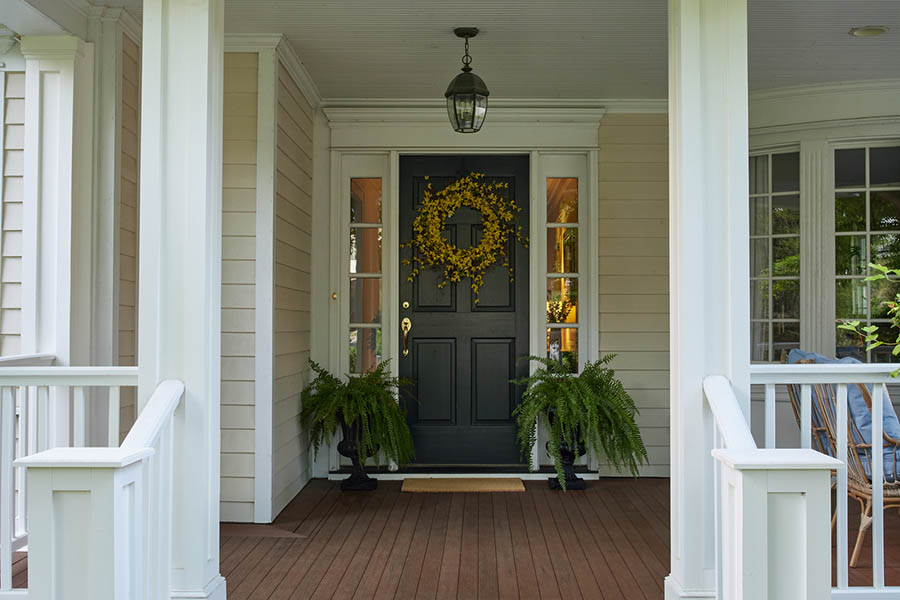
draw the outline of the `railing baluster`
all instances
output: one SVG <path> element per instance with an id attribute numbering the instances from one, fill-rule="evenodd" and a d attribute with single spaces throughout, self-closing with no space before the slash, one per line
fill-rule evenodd
<path id="1" fill-rule="evenodd" d="M 872 402 L 872 452 L 873 456 L 872 465 L 872 517 L 873 587 L 878 590 L 884 587 L 884 552 L 883 519 L 883 423 L 883 384 L 877 383 L 873 385 Z"/>
<path id="2" fill-rule="evenodd" d="M 765 414 L 765 448 L 776 448 L 776 397 L 774 384 L 765 384 L 765 402 L 764 406 Z"/>
<path id="3" fill-rule="evenodd" d="M 13 388 L 13 393 L 18 392 L 17 396 L 19 412 L 18 433 L 18 445 L 16 457 L 20 458 L 28 455 L 28 434 L 30 427 L 28 408 L 28 401 L 24 387 Z M 15 516 L 13 535 L 17 537 L 26 531 L 26 524 L 24 520 L 26 509 L 26 498 L 25 473 L 23 468 L 14 468 L 14 475 L 17 491 L 16 495 Z"/>
<path id="4" fill-rule="evenodd" d="M 116 385 L 108 390 L 109 395 L 108 400 L 108 447 L 119 447 L 119 429 L 120 407 L 120 388 Z"/>
<path id="5" fill-rule="evenodd" d="M 811 388 L 810 384 L 802 384 L 801 389 L 801 448 L 807 449 L 811 449 Z"/>
<path id="6" fill-rule="evenodd" d="M 74 397 L 73 406 L 74 410 L 73 439 L 73 447 L 85 447 L 86 419 L 86 410 L 84 390 L 82 386 L 74 386 Z"/>
<path id="7" fill-rule="evenodd" d="M 15 494 L 12 463 L 14 458 L 15 420 L 15 401 L 12 388 L 5 386 L 0 389 L 0 422 L 2 426 L 0 433 L 0 590 L 12 590 L 11 568 L 12 564 L 12 541 L 14 529 L 14 504 Z"/>
<path id="8" fill-rule="evenodd" d="M 45 386 L 38 386 L 36 389 L 37 394 L 38 420 L 38 451 L 42 451 L 49 448 L 50 421 L 49 418 L 50 411 L 49 402 L 49 387 Z"/>
<path id="9" fill-rule="evenodd" d="M 848 532 L 847 479 L 848 475 L 847 464 L 848 411 L 847 402 L 848 391 L 847 384 L 837 384 L 836 411 L 836 458 L 844 465 L 837 472 L 836 507 L 837 514 L 836 527 L 837 562 L 837 587 L 845 590 L 848 586 Z"/>

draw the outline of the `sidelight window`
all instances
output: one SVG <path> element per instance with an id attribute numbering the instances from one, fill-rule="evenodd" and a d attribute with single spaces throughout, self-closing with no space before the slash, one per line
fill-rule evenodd
<path id="1" fill-rule="evenodd" d="M 349 285 L 349 365 L 351 374 L 372 371 L 383 358 L 382 330 L 382 244 L 383 240 L 382 215 L 382 178 L 352 178 L 350 188 L 349 263 L 348 267 Z"/>
<path id="2" fill-rule="evenodd" d="M 546 179 L 547 216 L 546 229 L 546 300 L 547 356 L 562 363 L 573 372 L 578 371 L 579 323 L 578 307 L 579 291 L 579 216 L 578 179 L 573 177 L 552 177 Z"/>

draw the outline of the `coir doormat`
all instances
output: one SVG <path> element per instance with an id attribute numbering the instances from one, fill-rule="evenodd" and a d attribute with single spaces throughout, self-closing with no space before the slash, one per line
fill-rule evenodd
<path id="1" fill-rule="evenodd" d="M 524 484 L 520 478 L 504 477 L 492 477 L 490 478 L 407 478 L 403 480 L 401 491 L 407 492 L 525 492 Z"/>

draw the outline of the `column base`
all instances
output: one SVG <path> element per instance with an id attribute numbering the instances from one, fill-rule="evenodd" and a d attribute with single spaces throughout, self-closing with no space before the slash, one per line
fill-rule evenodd
<path id="1" fill-rule="evenodd" d="M 201 590 L 173 590 L 170 596 L 171 600 L 226 600 L 226 580 L 220 575 L 218 575 Z"/>
<path id="2" fill-rule="evenodd" d="M 716 594 L 715 590 L 684 590 L 679 582 L 677 582 L 671 574 L 665 578 L 664 585 L 665 600 L 704 599 L 716 598 Z"/>

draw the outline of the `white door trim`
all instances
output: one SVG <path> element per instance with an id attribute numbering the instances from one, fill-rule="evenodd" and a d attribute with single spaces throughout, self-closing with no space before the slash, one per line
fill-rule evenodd
<path id="1" fill-rule="evenodd" d="M 582 294 L 587 302 L 578 309 L 585 316 L 579 327 L 586 333 L 579 340 L 581 362 L 597 358 L 599 329 L 595 315 L 596 309 L 598 256 L 595 224 L 598 199 L 597 169 L 598 129 L 605 108 L 585 105 L 577 107 L 491 108 L 484 129 L 476 135 L 457 134 L 450 129 L 444 108 L 374 107 L 324 108 L 331 131 L 331 213 L 330 234 L 332 253 L 318 259 L 329 265 L 329 299 L 337 292 L 337 301 L 329 301 L 329 315 L 315 315 L 314 319 L 330 322 L 330 370 L 341 373 L 346 371 L 346 359 L 342 351 L 346 336 L 348 298 L 345 279 L 347 224 L 343 209 L 351 177 L 381 176 L 383 183 L 383 237 L 382 287 L 384 347 L 385 358 L 391 358 L 396 375 L 400 340 L 395 334 L 399 320 L 398 260 L 399 159 L 401 155 L 432 154 L 522 154 L 530 156 L 530 196 L 531 208 L 529 349 L 531 354 L 545 354 L 541 307 L 545 294 L 545 236 L 540 203 L 546 199 L 543 184 L 545 159 L 556 155 L 583 157 L 586 167 L 571 175 L 580 178 L 579 196 L 584 199 L 579 217 L 583 242 L 580 251 L 583 277 L 587 285 Z M 383 156 L 383 171 L 378 175 L 370 167 L 358 172 L 352 171 L 353 158 L 367 156 Z M 327 472 L 319 462 L 314 476 L 329 476 L 341 466 L 335 443 L 328 451 Z M 533 455 L 536 460 L 542 441 L 538 440 Z M 403 478 L 398 473 L 380 478 Z M 360 161 L 371 166 L 372 158 Z M 538 479 L 547 474 L 533 474 Z"/>

